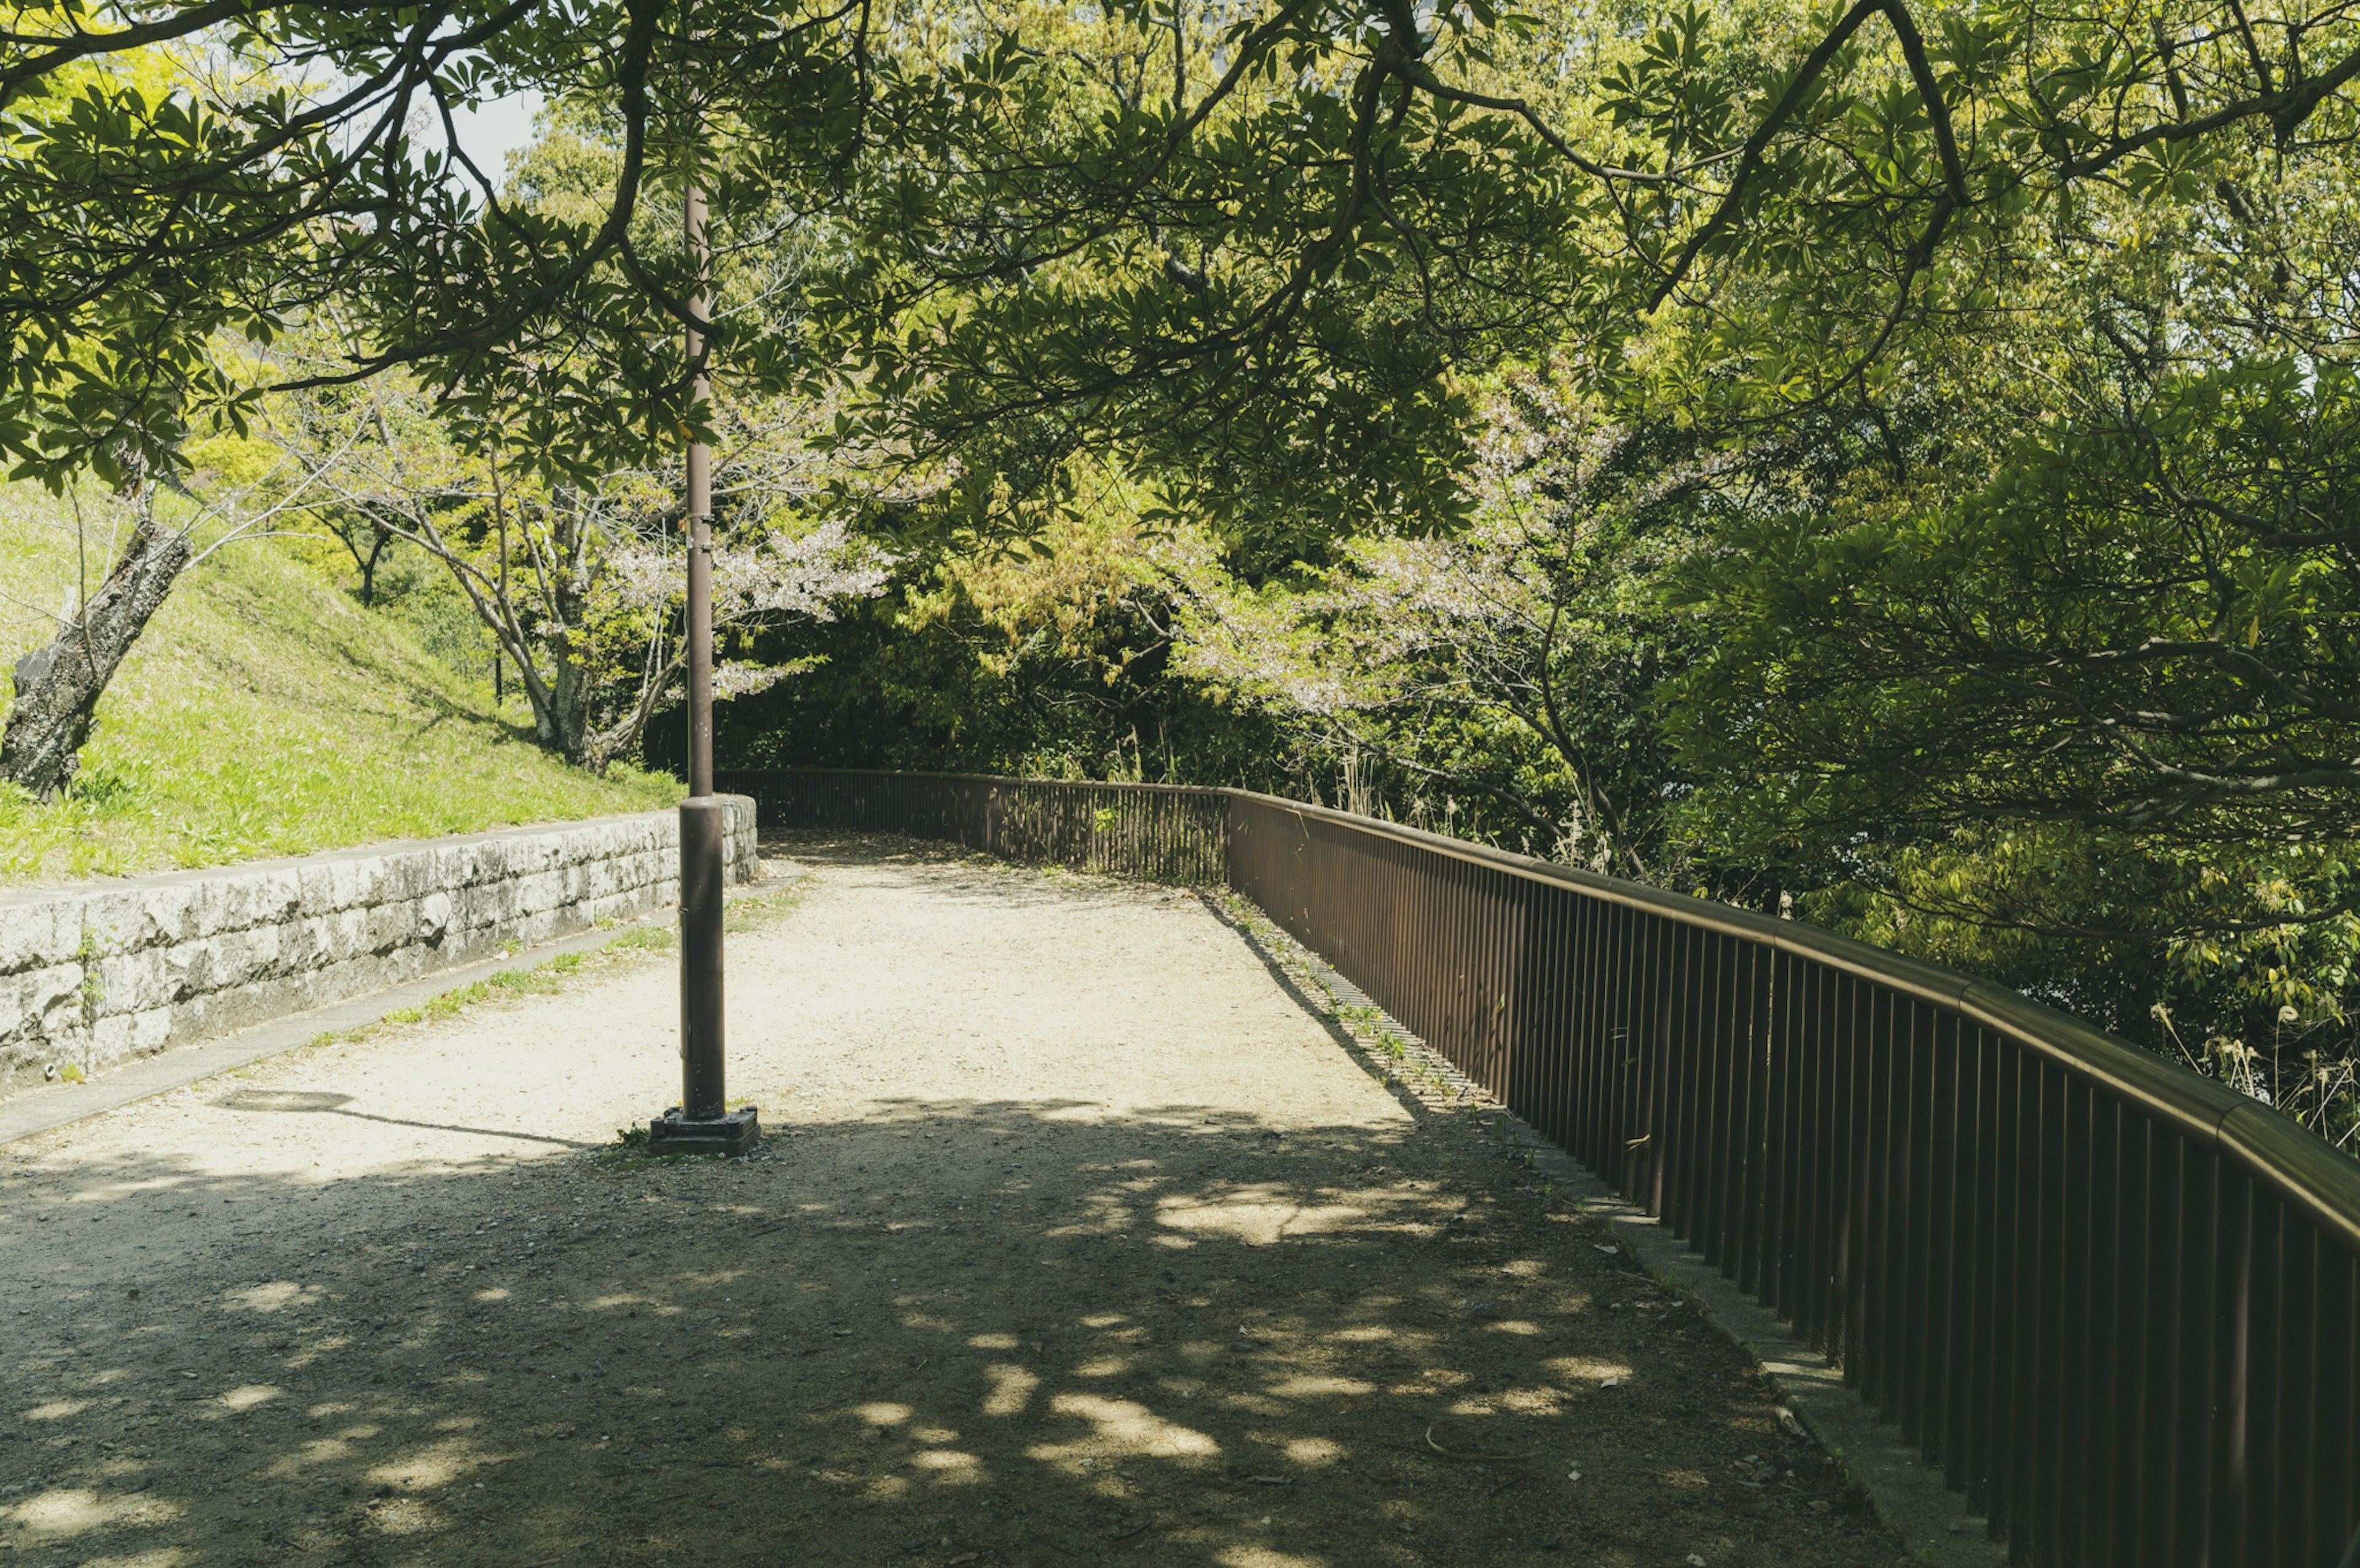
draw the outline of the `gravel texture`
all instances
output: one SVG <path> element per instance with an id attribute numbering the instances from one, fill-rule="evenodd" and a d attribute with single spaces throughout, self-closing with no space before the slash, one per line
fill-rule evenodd
<path id="1" fill-rule="evenodd" d="M 1888 1565 L 1902 1550 L 1822 1454 L 1788 1432 L 1746 1356 L 1542 1182 L 1442 1075 L 1359 1046 L 1297 989 L 1250 917 L 1188 892 L 1003 867 L 893 842 L 804 838 L 784 847 L 813 872 L 792 909 L 740 922 L 731 948 L 733 1087 L 760 1105 L 771 1138 L 752 1160 L 649 1162 L 614 1141 L 675 1091 L 676 996 L 661 954 L 588 964 L 555 991 L 295 1053 L 0 1150 L 0 1543 L 15 1564 L 425 1563 L 1203 1564 L 1216 1568 L 1357 1568 L 1358 1564 Z"/>

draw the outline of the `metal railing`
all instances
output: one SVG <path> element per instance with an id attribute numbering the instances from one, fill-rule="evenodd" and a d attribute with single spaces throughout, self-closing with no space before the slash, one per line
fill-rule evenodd
<path id="1" fill-rule="evenodd" d="M 1227 802 L 1218 791 L 1157 785 L 1109 785 L 956 775 L 812 769 L 789 772 L 720 772 L 716 789 L 755 795 L 762 825 L 895 833 L 949 841 L 1007 859 L 1191 884 L 1218 885 L 1225 877 L 1223 845 Z"/>
<path id="2" fill-rule="evenodd" d="M 2334 1568 L 2360 1523 L 2360 1168 L 2274 1111 L 2007 989 L 1785 921 L 1365 818 L 1240 791 L 814 770 L 721 776 L 761 801 L 765 822 L 927 834 L 1015 858 L 1231 886 L 1545 1135 L 1649 1211 L 1838 1361 L 1846 1378 L 1991 1519 L 2018 1563 L 2097 1568 Z"/>

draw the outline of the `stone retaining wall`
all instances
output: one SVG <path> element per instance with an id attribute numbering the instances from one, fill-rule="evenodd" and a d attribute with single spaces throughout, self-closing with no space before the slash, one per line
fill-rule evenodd
<path id="1" fill-rule="evenodd" d="M 122 1060 L 390 987 L 432 971 L 488 956 L 508 942 L 531 943 L 678 901 L 678 816 L 667 811 L 334 852 L 299 858 L 47 889 L 0 892 L 0 1095 L 29 1086 L 71 1064 L 93 1072 Z M 731 795 L 730 880 L 749 881 L 757 873 L 755 804 L 750 798 Z"/>

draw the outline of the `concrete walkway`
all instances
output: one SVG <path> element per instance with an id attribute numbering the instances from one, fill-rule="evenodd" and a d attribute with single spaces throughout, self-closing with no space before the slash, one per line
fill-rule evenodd
<path id="1" fill-rule="evenodd" d="M 759 1103 L 773 1138 L 756 1160 L 648 1165 L 610 1146 L 676 1094 L 676 996 L 664 959 L 581 973 L 560 992 L 265 1062 L 0 1149 L 0 1541 L 16 1564 L 426 1563 L 1207 1564 L 1229 1568 L 1354 1568 L 1360 1563 L 1887 1564 L 1903 1551 L 1821 1454 L 1780 1429 L 1771 1391 L 1736 1346 L 1646 1276 L 1480 1122 L 1394 1081 L 1289 987 L 1229 918 L 1192 895 L 806 840 L 792 851 L 815 872 L 798 908 L 731 940 L 733 1088 Z"/>

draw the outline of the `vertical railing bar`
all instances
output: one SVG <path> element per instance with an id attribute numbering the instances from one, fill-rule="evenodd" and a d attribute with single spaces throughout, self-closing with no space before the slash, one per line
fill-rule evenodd
<path id="1" fill-rule="evenodd" d="M 1722 1225 L 1725 1268 L 1742 1290 L 1752 1290 L 1753 1245 L 1756 1233 L 1755 1200 L 1761 1137 L 1758 1086 L 1762 1041 L 1759 1022 L 1765 986 L 1765 976 L 1773 950 L 1743 941 L 1732 942 L 1738 975 L 1732 995 L 1729 1043 L 1725 1060 L 1731 1074 Z"/>
<path id="2" fill-rule="evenodd" d="M 1601 907 L 1590 938 L 1590 957 L 1595 974 L 1590 988 L 1590 1035 L 1582 1091 L 1581 1140 L 1594 1160 L 1604 1163 L 1614 1146 L 1614 1085 L 1618 1083 L 1624 1024 L 1622 988 L 1630 910 Z"/>
<path id="3" fill-rule="evenodd" d="M 2086 1083 L 2067 1077 L 2060 1091 L 2060 1165 L 2054 1195 L 2060 1240 L 2058 1255 L 2057 1377 L 2053 1396 L 2057 1456 L 2051 1483 L 2057 1497 L 2056 1550 L 2061 1561 L 2086 1562 L 2089 1550 L 2088 1497 L 2092 1377 L 2090 1325 L 2100 1237 L 2095 1235 L 2094 1097 Z"/>
<path id="4" fill-rule="evenodd" d="M 1923 1036 L 1913 1109 L 1920 1150 L 1913 1184 L 1926 1228 L 1915 1305 L 1918 1323 L 1913 1397 L 1918 1441 L 1928 1462 L 1942 1466 L 1949 1456 L 1948 1399 L 1954 1272 L 1952 1252 L 1958 1229 L 1952 1210 L 1953 1142 L 1958 1067 L 1955 1015 L 1921 1008 Z"/>
<path id="5" fill-rule="evenodd" d="M 2173 1512 L 2173 1552 L 2167 1561 L 2211 1563 L 2214 1435 L 2220 1427 L 2217 1338 L 2212 1331 L 2223 1289 L 2218 1272 L 2223 1234 L 2219 1221 L 2222 1161 L 2212 1152 L 2175 1139 L 2177 1214 L 2175 1317 L 2177 1376 L 2169 1383 L 2176 1397 L 2165 1437 L 2173 1446 L 2173 1485 L 2164 1497 Z"/>
<path id="6" fill-rule="evenodd" d="M 1935 1302 L 1930 1289 L 1941 1222 L 1932 1199 L 1932 1076 L 1938 1055 L 1936 1012 L 1928 1004 L 1912 1003 L 1903 1102 L 1905 1152 L 1901 1177 L 1905 1184 L 1903 1270 L 1896 1310 L 1901 1325 L 1898 1388 L 1904 1441 L 1923 1445 L 1927 1437 L 1936 1343 Z M 1939 1433 L 1933 1441 L 1939 1454 Z"/>
<path id="7" fill-rule="evenodd" d="M 1852 1104 L 1856 1079 L 1853 1042 L 1857 1029 L 1861 983 L 1854 975 L 1834 975 L 1830 1006 L 1826 1105 L 1827 1256 L 1824 1261 L 1826 1309 L 1819 1341 L 1822 1350 L 1843 1374 L 1847 1383 L 1855 1382 L 1852 1295 L 1857 1251 L 1852 1190 L 1854 1150 Z"/>
<path id="8" fill-rule="evenodd" d="M 1665 1000 L 1665 968 L 1668 933 L 1664 922 L 1647 912 L 1633 909 L 1624 913 L 1632 1001 L 1614 1055 L 1616 1111 L 1609 1145 L 1601 1154 L 1614 1163 L 1621 1190 L 1637 1192 L 1643 1172 L 1652 1167 L 1655 1118 L 1652 1100 L 1654 1078 L 1660 1066 L 1656 1052 Z"/>
<path id="9" fill-rule="evenodd" d="M 2082 1333 L 2087 1373 L 2080 1432 L 2082 1552 L 2094 1568 L 2109 1568 L 2119 1561 L 2114 1501 L 2119 1486 L 2118 1465 L 2125 1445 L 2125 1416 L 2130 1393 L 2118 1377 L 2120 1348 L 2138 1309 L 2123 1298 L 2121 1275 L 2122 1257 L 2131 1228 L 2126 1222 L 2126 1198 L 2120 1184 L 2122 1118 L 2112 1097 L 2093 1094 L 2087 1123 L 2091 1145 L 2086 1166 L 2091 1194 L 2086 1227 L 2089 1264 Z"/>
<path id="10" fill-rule="evenodd" d="M 1721 1267 L 1727 1255 L 1721 1244 L 1727 1102 L 1726 1060 L 1734 989 L 1729 975 L 1732 941 L 1716 932 L 1708 934 L 1703 943 L 1703 992 L 1695 1069 L 1697 1087 L 1691 1185 L 1694 1232 L 1689 1243 L 1715 1267 Z"/>
<path id="11" fill-rule="evenodd" d="M 2123 1249 L 2118 1253 L 2118 1270 L 2126 1312 L 2117 1359 L 2123 1406 L 2119 1423 L 2124 1443 L 2115 1497 L 2115 1557 L 2125 1565 L 2169 1561 L 2153 1521 L 2164 1512 L 2168 1494 L 2158 1490 L 2152 1475 L 2160 1450 L 2156 1442 L 2156 1383 L 2152 1371 L 2158 1359 L 2158 1328 L 2169 1320 L 2162 1277 L 2169 1250 L 2161 1228 L 2172 1209 L 2163 1196 L 2159 1153 L 2172 1137 L 2142 1116 L 2126 1116 L 2120 1145 L 2121 1186 L 2126 1196 Z"/>
<path id="12" fill-rule="evenodd" d="M 1951 1021 L 1955 1069 L 1950 1094 L 1950 1176 L 1955 1231 L 1950 1255 L 1949 1343 L 1944 1400 L 1949 1440 L 1944 1466 L 1947 1484 L 1963 1492 L 1970 1486 L 1980 1445 L 1976 1399 L 1981 1363 L 1985 1248 L 1983 1097 L 1986 1063 L 1983 1033 L 1963 1020 Z"/>
<path id="13" fill-rule="evenodd" d="M 1729 1043 L 1724 1061 L 1730 1073 L 1722 1221 L 1724 1268 L 1743 1291 L 1752 1290 L 1755 1221 L 1754 1204 L 1760 1143 L 1758 1082 L 1762 1042 L 1757 1026 L 1769 951 L 1753 943 L 1734 942 L 1737 982 L 1732 987 Z"/>
<path id="14" fill-rule="evenodd" d="M 1803 1159 L 1799 1173 L 1795 1321 L 1801 1339 L 1817 1348 L 1826 1350 L 1830 1236 L 1829 1161 L 1832 1145 L 1829 1116 L 1834 976 L 1824 965 L 1813 962 L 1801 965 L 1802 978 L 1797 988 L 1799 1007 L 1797 1051 L 1798 1143 Z"/>
<path id="15" fill-rule="evenodd" d="M 1684 1204 L 1679 1166 L 1686 1157 L 1688 1132 L 1683 1119 L 1694 1098 L 1686 1062 L 1687 1042 L 1697 1005 L 1696 945 L 1700 934 L 1695 927 L 1684 925 L 1673 933 L 1666 994 L 1667 1005 L 1661 1038 L 1662 1083 L 1657 1104 L 1656 1130 L 1651 1184 L 1654 1199 L 1651 1211 L 1672 1235 L 1685 1236 L 1688 1230 L 1679 1215 Z"/>
<path id="16" fill-rule="evenodd" d="M 1546 1079 L 1542 1088 L 1548 1135 L 1562 1148 L 1572 1149 L 1574 1127 L 1572 1021 L 1575 1005 L 1572 965 L 1577 930 L 1585 902 L 1558 887 L 1546 889 L 1549 918 L 1550 943 L 1546 970 L 1550 1000 L 1546 1018 Z M 1612 1176 L 1591 1161 L 1591 1169 L 1611 1181 Z"/>
<path id="17" fill-rule="evenodd" d="M 2024 1393 L 2028 1422 L 2027 1492 L 2031 1512 L 2028 1528 L 2031 1549 L 2053 1562 L 2059 1546 L 2060 1463 L 2059 1432 L 2062 1354 L 2060 1323 L 2064 1309 L 2062 1215 L 2070 1176 L 2065 1159 L 2066 1083 L 2063 1074 L 2044 1062 L 2036 1067 L 2037 1097 L 2035 1106 L 2036 1148 L 2031 1189 L 2034 1195 L 2030 1354 L 2027 1362 L 2031 1379 Z"/>
<path id="18" fill-rule="evenodd" d="M 2216 1300 L 2211 1318 L 2216 1342 L 2217 1419 L 2212 1470 L 2216 1481 L 2206 1536 L 2215 1563 L 2235 1563 L 2248 1500 L 2246 1395 L 2251 1324 L 2252 1234 L 2247 1181 L 2215 1156 L 2210 1162 L 2215 1167 L 2214 1200 Z"/>
<path id="19" fill-rule="evenodd" d="M 1612 1181 L 1628 1176 L 1608 1104 L 1618 1080 L 1618 1051 L 1607 996 L 1615 982 L 1611 964 L 1611 930 L 1618 911 L 1596 900 L 1583 900 L 1576 938 L 1575 957 L 1581 994 L 1573 1015 L 1573 1131 L 1588 1150 L 1592 1165 Z"/>
<path id="20" fill-rule="evenodd" d="M 1755 1096 L 1757 1127 L 1751 1151 L 1754 1166 L 1754 1196 L 1749 1224 L 1754 1233 L 1753 1290 L 1757 1299 L 1775 1308 L 1777 1273 L 1775 1248 L 1780 1233 L 1778 1209 L 1784 1145 L 1782 1141 L 1785 997 L 1792 955 L 1765 945 L 1757 950 L 1760 977 L 1755 1009 L 1756 1041 L 1748 1055 L 1758 1083 Z"/>
<path id="21" fill-rule="evenodd" d="M 1562 1049 L 1565 1059 L 1563 1094 L 1567 1148 L 1593 1169 L 1601 1171 L 1597 1133 L 1599 1084 L 1601 1080 L 1596 1023 L 1605 982 L 1597 962 L 1598 927 L 1610 912 L 1594 900 L 1581 899 L 1574 910 L 1568 936 L 1568 1002 Z"/>
<path id="22" fill-rule="evenodd" d="M 1884 988 L 1863 983 L 1852 1085 L 1854 1156 L 1852 1203 L 1854 1235 L 1850 1308 L 1852 1357 L 1846 1372 L 1864 1400 L 1881 1410 L 1881 1356 L 1884 1171 L 1879 1148 L 1883 1126 L 1881 1097 L 1885 1079 L 1885 1059 L 1892 997 Z"/>
<path id="23" fill-rule="evenodd" d="M 2290 1562 L 2277 1551 L 2278 1467 L 2281 1453 L 2278 1441 L 2281 1415 L 2277 1354 L 2289 1327 L 2285 1312 L 2286 1262 L 2278 1231 L 2278 1206 L 2275 1200 L 2249 1183 L 2247 1207 L 2249 1231 L 2245 1352 L 2245 1487 L 2236 1541 L 2240 1562 Z"/>
<path id="24" fill-rule="evenodd" d="M 2333 1537 L 2360 1539 L 2360 1255 L 2344 1255 L 2337 1249 L 2338 1312 L 2326 1319 L 2331 1330 L 2340 1331 L 2336 1343 L 2343 1368 L 2342 1397 L 2330 1407 L 2342 1455 L 2342 1466 L 2321 1470 L 2322 1502 L 2333 1508 Z"/>
<path id="25" fill-rule="evenodd" d="M 1726 1274 L 1734 1275 L 1736 1261 L 1731 1241 L 1735 1224 L 1734 1191 L 1739 1181 L 1737 1171 L 1743 1139 L 1740 1062 L 1743 1049 L 1742 1023 L 1751 948 L 1732 937 L 1716 940 L 1716 1003 L 1712 1018 L 1713 1042 L 1709 1061 L 1714 1076 L 1710 1099 L 1712 1118 L 1707 1146 L 1710 1161 L 1706 1188 L 1708 1201 L 1706 1257 Z"/>
<path id="26" fill-rule="evenodd" d="M 1491 1096 L 1504 1103 L 1508 1095 L 1510 1062 L 1505 1044 L 1513 1026 L 1508 1011 L 1512 999 L 1507 979 L 1513 968 L 1514 908 L 1514 879 L 1495 869 L 1485 868 L 1479 879 L 1478 916 L 1482 932 L 1479 991 L 1481 1050 L 1485 1071 L 1479 1081 Z"/>
<path id="27" fill-rule="evenodd" d="M 1625 1192 L 1651 1211 L 1660 1203 L 1657 1175 L 1661 1168 L 1663 1125 L 1664 1039 L 1670 1013 L 1678 934 L 1674 924 L 1650 912 L 1644 920 L 1649 956 L 1648 1007 L 1643 1033 L 1634 1036 L 1631 1045 L 1637 1061 L 1630 1149 L 1624 1163 Z"/>
<path id="28" fill-rule="evenodd" d="M 1800 1314 L 1798 1301 L 1799 1258 L 1805 1246 L 1802 1193 L 1808 1168 L 1808 1148 L 1803 1123 L 1806 1020 L 1810 964 L 1798 955 L 1781 953 L 1775 960 L 1778 977 L 1774 990 L 1772 1149 L 1775 1181 L 1769 1189 L 1764 1247 L 1765 1300 L 1781 1319 L 1793 1323 Z"/>
<path id="29" fill-rule="evenodd" d="M 2360 1534 L 2360 1257 L 2349 1256 L 2322 1236 L 2314 1241 L 2316 1290 L 2311 1361 L 2319 1370 L 2308 1451 L 2313 1457 L 2306 1466 L 2308 1514 L 2315 1522 L 2313 1556 L 2327 1562 L 2337 1544 Z"/>
<path id="30" fill-rule="evenodd" d="M 1553 889 L 1535 881 L 1524 887 L 1527 905 L 1519 993 L 1523 997 L 1516 1048 L 1530 1106 L 1526 1118 L 1535 1128 L 1548 1126 L 1553 1105 L 1546 1081 L 1556 1065 L 1555 998 L 1556 921 L 1560 909 Z M 1562 1147 L 1561 1131 L 1555 1140 Z"/>
<path id="31" fill-rule="evenodd" d="M 1652 1192 L 1659 1120 L 1657 1097 L 1661 1069 L 1660 1042 L 1666 1007 L 1671 935 L 1670 923 L 1649 912 L 1636 917 L 1644 960 L 1643 1009 L 1627 1043 L 1632 1063 L 1624 1140 L 1618 1151 L 1620 1191 L 1644 1203 L 1648 1202 Z"/>
<path id="32" fill-rule="evenodd" d="M 1993 1510 L 2011 1534 L 2027 1515 L 2026 1497 L 2032 1439 L 2026 1423 L 2037 1417 L 2025 1395 L 2023 1371 L 2038 1350 L 2032 1323 L 2037 1281 L 2037 1168 L 2038 1136 L 2038 1062 L 2004 1041 L 1995 1116 L 2003 1148 L 1997 1161 L 2003 1190 L 1995 1203 L 1994 1327 L 1991 1387 L 1994 1397 L 1993 1451 Z"/>

